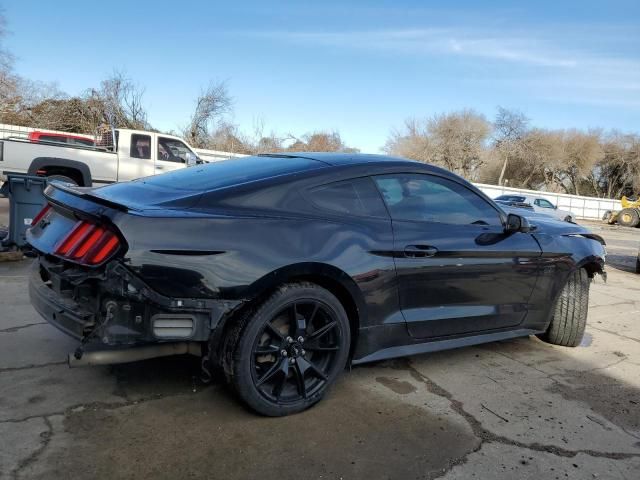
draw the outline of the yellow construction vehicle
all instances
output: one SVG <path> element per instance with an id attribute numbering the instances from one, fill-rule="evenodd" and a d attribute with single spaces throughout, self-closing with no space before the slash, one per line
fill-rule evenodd
<path id="1" fill-rule="evenodd" d="M 606 223 L 611 224 L 617 223 L 623 226 L 632 227 L 638 227 L 640 224 L 640 197 L 636 200 L 632 200 L 624 196 L 621 199 L 622 210 L 618 211 L 609 211 L 605 212 L 603 219 Z"/>

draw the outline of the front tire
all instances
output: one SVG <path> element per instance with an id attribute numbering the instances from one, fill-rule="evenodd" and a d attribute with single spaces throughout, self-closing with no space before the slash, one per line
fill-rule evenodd
<path id="1" fill-rule="evenodd" d="M 225 369 L 230 382 L 243 401 L 256 412 L 268 416 L 282 416 L 300 412 L 319 402 L 344 368 L 349 354 L 350 332 L 348 317 L 341 303 L 328 291 L 311 282 L 287 284 L 281 287 L 253 312 L 244 316 L 227 334 L 224 347 Z"/>
<path id="2" fill-rule="evenodd" d="M 538 337 L 549 343 L 562 346 L 575 347 L 581 343 L 584 333 L 587 319 L 590 281 L 587 271 L 580 268 L 571 274 L 556 303 L 551 322 L 547 331 Z"/>

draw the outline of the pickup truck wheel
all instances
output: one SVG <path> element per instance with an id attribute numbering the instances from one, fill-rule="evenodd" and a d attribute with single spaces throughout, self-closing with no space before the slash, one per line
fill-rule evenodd
<path id="1" fill-rule="evenodd" d="M 350 343 L 349 321 L 342 305 L 330 292 L 314 284 L 305 282 L 288 284 L 281 287 L 252 313 L 243 317 L 228 333 L 225 343 L 225 352 L 227 376 L 238 394 L 246 404 L 258 413 L 268 416 L 283 416 L 303 411 L 321 400 L 324 395 L 344 368 L 347 360 Z"/>
<path id="2" fill-rule="evenodd" d="M 590 280 L 586 269 L 579 269 L 571 274 L 556 303 L 550 326 L 544 334 L 538 335 L 542 340 L 552 344 L 571 347 L 578 346 L 582 340 L 587 320 Z"/>
<path id="3" fill-rule="evenodd" d="M 76 181 L 71 178 L 64 175 L 51 175 L 46 177 L 49 182 L 54 181 L 58 181 L 64 183 L 69 183 L 77 186 L 78 184 Z"/>

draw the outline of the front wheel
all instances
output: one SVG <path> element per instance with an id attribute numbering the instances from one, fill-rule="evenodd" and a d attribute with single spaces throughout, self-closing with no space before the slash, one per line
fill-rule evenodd
<path id="1" fill-rule="evenodd" d="M 344 368 L 347 360 L 350 343 L 350 331 L 348 318 L 343 307 L 334 295 L 317 285 L 305 282 L 288 284 L 281 287 L 251 314 L 247 315 L 234 326 L 225 339 L 224 354 L 228 378 L 243 401 L 258 413 L 269 416 L 282 416 L 303 411 L 321 400 L 324 395 Z"/>
<path id="2" fill-rule="evenodd" d="M 551 322 L 547 331 L 538 337 L 551 344 L 572 347 L 578 346 L 582 340 L 586 326 L 588 309 L 590 279 L 586 270 L 583 268 L 571 273 L 568 280 L 556 302 Z"/>

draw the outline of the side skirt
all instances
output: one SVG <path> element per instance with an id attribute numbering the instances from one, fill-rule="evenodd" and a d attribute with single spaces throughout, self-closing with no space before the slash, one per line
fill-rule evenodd
<path id="1" fill-rule="evenodd" d="M 355 365 L 392 358 L 401 357 L 444 350 L 464 347 L 491 342 L 527 336 L 542 333 L 542 331 L 529 329 L 519 329 L 494 333 L 476 335 L 467 337 L 431 341 L 422 343 L 391 347 L 382 349 L 366 356 L 352 361 L 352 364 Z"/>

